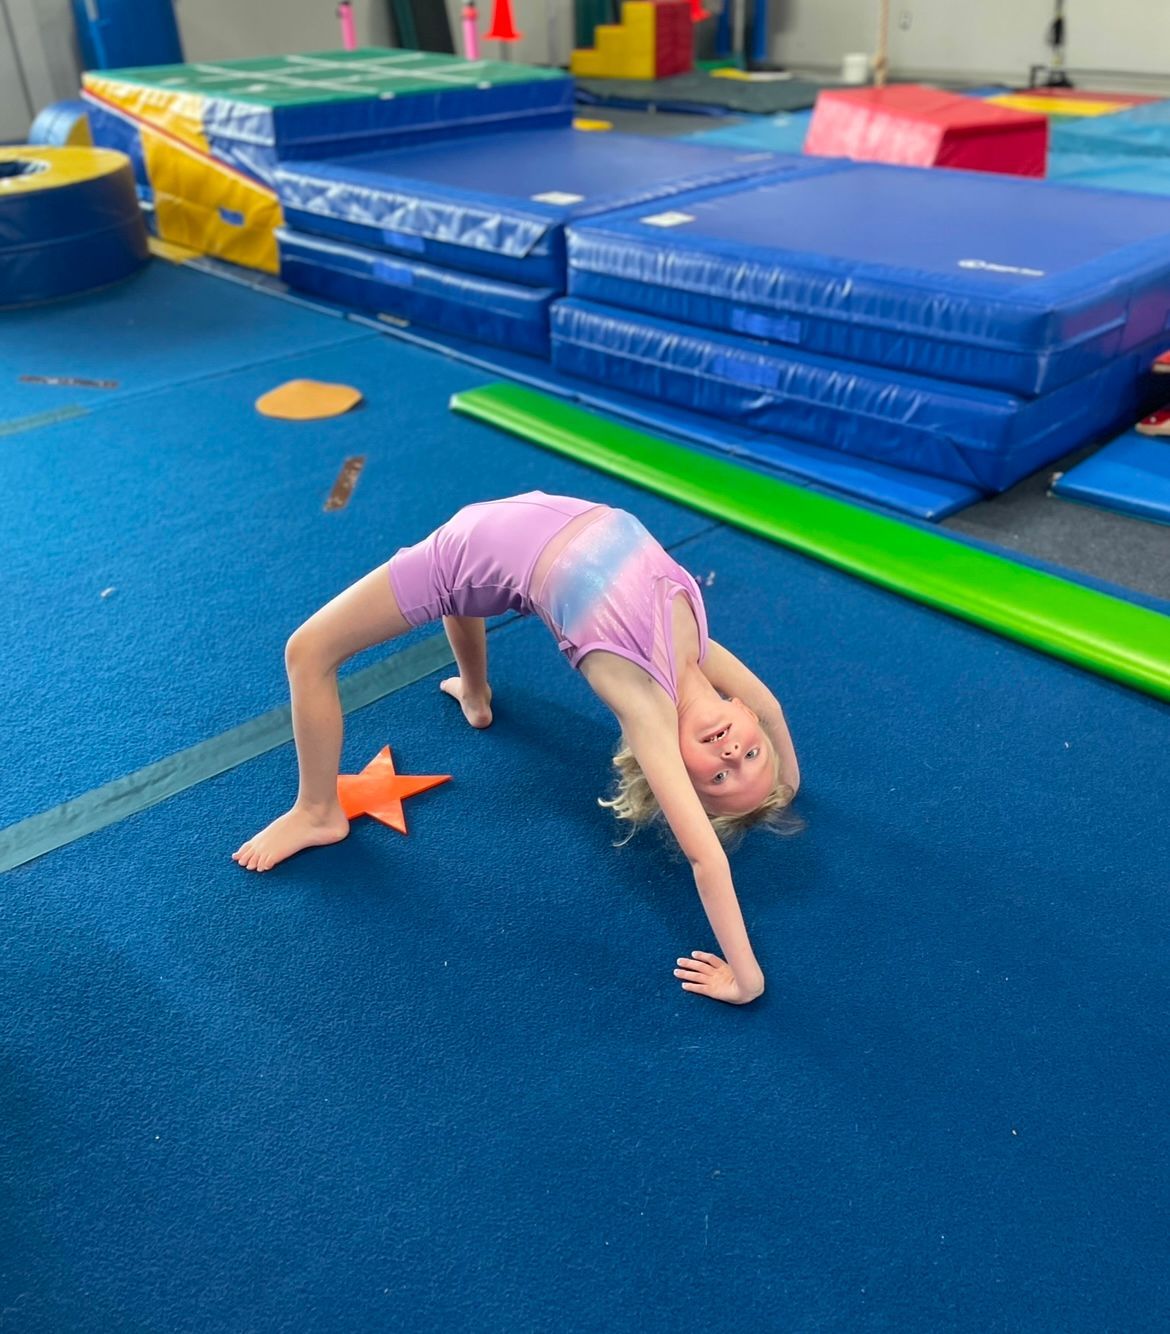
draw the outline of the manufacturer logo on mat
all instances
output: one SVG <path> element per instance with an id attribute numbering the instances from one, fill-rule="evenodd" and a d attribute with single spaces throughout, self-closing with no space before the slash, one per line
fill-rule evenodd
<path id="1" fill-rule="evenodd" d="M 1029 267 L 1004 264 L 978 259 L 964 259 L 957 262 L 958 266 L 963 269 L 987 271 L 989 272 L 1039 277 L 1045 276 L 1045 271 Z"/>

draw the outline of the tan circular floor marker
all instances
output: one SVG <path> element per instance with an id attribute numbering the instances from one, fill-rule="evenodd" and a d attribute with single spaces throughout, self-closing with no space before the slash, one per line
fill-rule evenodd
<path id="1" fill-rule="evenodd" d="M 262 415 L 289 420 L 314 420 L 341 415 L 364 401 L 360 391 L 350 386 L 307 380 L 293 380 L 279 386 L 261 396 L 256 402 L 256 408 Z"/>

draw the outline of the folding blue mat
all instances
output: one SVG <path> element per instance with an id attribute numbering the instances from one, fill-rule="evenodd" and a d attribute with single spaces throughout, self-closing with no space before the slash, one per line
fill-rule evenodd
<path id="1" fill-rule="evenodd" d="M 1145 436 L 1132 431 L 1103 448 L 1059 478 L 1052 487 L 1053 493 L 1065 499 L 1074 500 L 1164 524 L 1170 524 L 1170 440 Z"/>
<path id="2" fill-rule="evenodd" d="M 269 296 L 242 285 L 217 282 L 173 264 L 156 261 L 128 282 L 80 298 L 4 313 L 0 345 L 0 437 L 159 388 L 318 347 L 352 340 L 359 335 L 351 324 L 333 314 L 273 301 Z"/>
<path id="3" fill-rule="evenodd" d="M 564 228 L 571 222 L 622 207 L 644 204 L 692 189 L 772 172 L 807 170 L 799 159 L 787 163 L 766 153 L 679 143 L 672 139 L 553 129 L 479 137 L 349 157 L 327 162 L 284 163 L 274 179 L 288 223 L 296 229 L 390 250 L 413 258 L 505 280 L 565 290 Z"/>
<path id="4" fill-rule="evenodd" d="M 980 173 L 835 163 L 806 158 L 804 169 L 674 198 L 666 209 L 627 210 L 569 228 L 569 295 L 820 353 L 1028 395 L 1046 392 L 1088 374 L 1163 330 L 1170 312 L 1170 202 Z"/>
<path id="5" fill-rule="evenodd" d="M 851 366 L 788 348 L 674 324 L 569 298 L 555 302 L 551 312 L 553 365 L 563 373 L 765 431 L 771 431 L 993 492 L 1002 490 L 1049 461 L 1141 416 L 1155 377 L 1144 372 L 1158 351 L 1170 346 L 1170 333 L 1141 351 L 1132 352 L 1079 381 L 1032 400 L 893 371 Z"/>
<path id="6" fill-rule="evenodd" d="M 1056 117 L 1050 129 L 1050 149 L 1058 153 L 1095 153 L 1163 158 L 1170 154 L 1170 101 L 1160 101 L 1136 106 L 1110 115 L 1089 117 Z"/>
<path id="7" fill-rule="evenodd" d="M 278 232 L 282 278 L 295 289 L 349 306 L 428 328 L 448 331 L 480 342 L 513 349 L 537 357 L 549 356 L 548 308 L 558 294 L 551 289 L 533 287 L 445 269 L 393 255 L 280 228 Z"/>

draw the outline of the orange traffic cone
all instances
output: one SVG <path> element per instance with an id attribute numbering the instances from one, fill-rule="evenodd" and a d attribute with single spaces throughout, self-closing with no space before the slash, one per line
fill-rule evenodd
<path id="1" fill-rule="evenodd" d="M 504 42 L 514 42 L 522 39 L 523 34 L 516 30 L 512 13 L 511 0 L 494 0 L 494 5 L 491 26 L 486 35 L 486 39 Z"/>

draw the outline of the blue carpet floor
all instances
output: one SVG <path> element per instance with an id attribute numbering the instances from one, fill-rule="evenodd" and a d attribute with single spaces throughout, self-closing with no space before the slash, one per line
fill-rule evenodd
<path id="1" fill-rule="evenodd" d="M 86 297 L 4 313 L 0 353 L 0 438 L 17 433 L 53 415 L 100 407 L 116 400 L 360 336 L 351 324 L 322 310 L 275 301 L 261 292 L 209 280 L 207 276 L 156 259 L 132 280 Z M 59 379 L 67 383 L 25 382 L 25 376 Z"/>
<path id="2" fill-rule="evenodd" d="M 463 503 L 538 487 L 638 507 L 639 515 L 668 547 L 710 526 L 710 521 L 567 461 L 558 461 L 446 410 L 451 394 L 485 381 L 478 372 L 379 335 L 365 333 L 357 340 L 110 406 L 98 414 L 43 429 L 6 449 L 0 503 L 0 620 L 21 626 L 21 635 L 0 637 L 0 670 L 12 693 L 0 724 L 0 750 L 7 758 L 0 784 L 0 826 L 25 818 L 242 722 L 286 700 L 282 647 L 294 628 L 344 587 L 444 521 Z M 259 416 L 254 399 L 280 382 L 305 377 L 353 383 L 367 396 L 362 408 L 330 421 L 295 424 Z M 365 456 L 365 466 L 346 509 L 325 513 L 322 506 L 346 457 Z M 203 277 L 231 301 L 239 293 L 283 311 L 297 308 Z"/>
<path id="3" fill-rule="evenodd" d="M 340 587 L 471 499 L 541 486 L 632 507 L 703 583 L 713 633 L 770 683 L 785 704 L 802 761 L 804 832 L 788 840 L 754 835 L 731 859 L 740 901 L 769 989 L 752 1007 L 732 1008 L 683 992 L 671 970 L 678 955 L 715 947 L 686 865 L 651 832 L 616 850 L 614 821 L 594 800 L 607 789 L 615 723 L 533 620 L 499 620 L 488 638 L 497 722 L 476 733 L 429 676 L 350 715 L 343 766 L 354 771 L 390 743 L 402 772 L 451 772 L 452 782 L 407 802 L 408 838 L 363 820 L 347 841 L 251 877 L 228 854 L 292 799 L 296 758 L 288 744 L 6 874 L 0 887 L 0 1325 L 30 1334 L 70 1331 L 671 1331 L 709 1317 L 779 1331 L 1150 1331 L 1164 1328 L 1170 1302 L 1164 1205 L 1170 1178 L 1165 1122 L 1169 825 L 1163 816 L 1170 708 L 449 414 L 449 393 L 483 381 L 478 371 L 385 339 L 296 343 L 260 366 L 242 343 L 190 385 L 182 357 L 160 390 L 6 442 L 0 454 L 0 607 L 5 623 L 0 826 L 206 738 L 285 701 L 281 647 L 294 625 Z M 358 414 L 306 427 L 258 419 L 252 400 L 279 380 L 310 374 L 358 383 L 369 401 Z M 361 452 L 368 463 L 346 510 L 320 509 L 342 459 Z M 237 292 L 190 273 L 230 314 Z M 406 640 L 363 656 L 352 669 L 412 647 Z"/>
<path id="4" fill-rule="evenodd" d="M 7 965 L 0 979 L 5 1042 L 3 1302 L 21 1311 L 20 1329 L 675 1329 L 718 1304 L 751 1329 L 1137 1330 L 1158 1327 L 1170 1293 L 1164 1260 L 1167 858 L 1162 789 L 1170 716 L 1165 707 L 745 537 L 720 530 L 683 545 L 679 558 L 717 576 L 707 593 L 713 632 L 746 657 L 785 700 L 804 765 L 806 832 L 793 839 L 750 838 L 733 863 L 746 919 L 770 986 L 760 1003 L 738 1010 L 683 993 L 671 973 L 677 955 L 713 944 L 686 869 L 648 835 L 614 851 L 610 818 L 592 800 L 605 786 L 613 723 L 533 621 L 508 624 L 490 639 L 498 709 L 493 729 L 472 733 L 430 679 L 351 716 L 345 758 L 353 768 L 390 742 L 404 771 L 452 771 L 452 783 L 407 803 L 410 837 L 360 823 L 347 843 L 250 878 L 227 853 L 288 800 L 295 778 L 289 746 L 10 874 L 0 899 Z"/>

